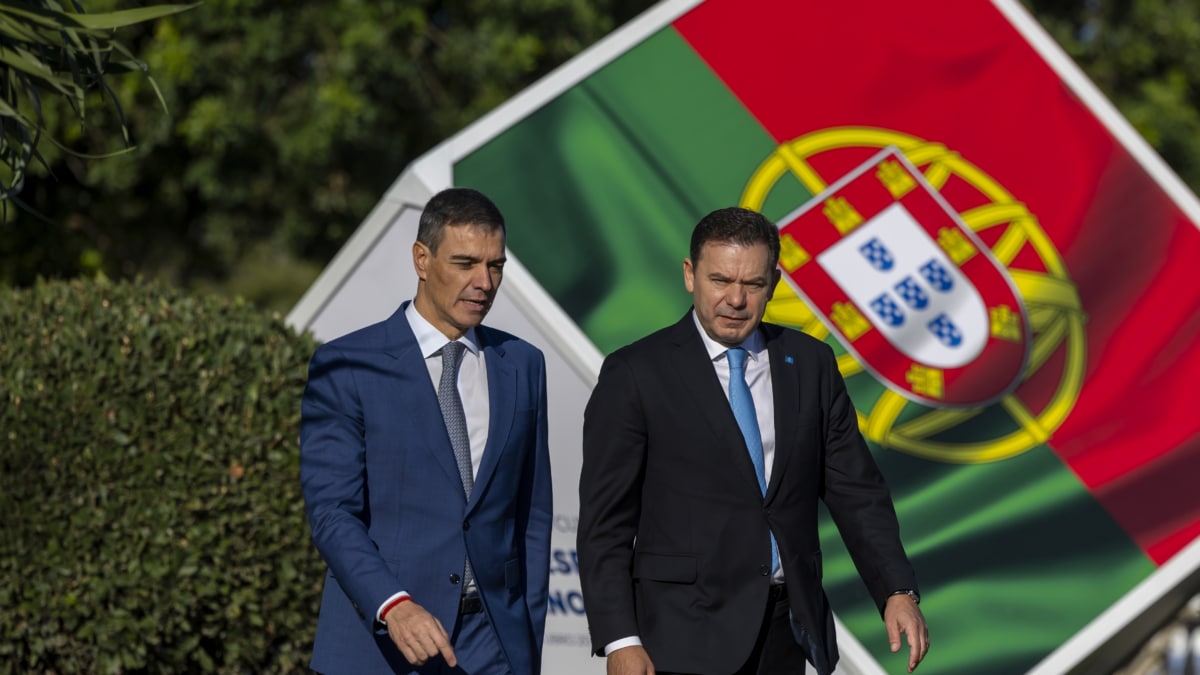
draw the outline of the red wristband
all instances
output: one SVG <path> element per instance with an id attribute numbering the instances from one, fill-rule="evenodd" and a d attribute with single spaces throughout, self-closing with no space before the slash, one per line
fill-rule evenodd
<path id="1" fill-rule="evenodd" d="M 380 621 L 386 621 L 387 614 L 394 608 L 403 602 L 411 600 L 411 596 L 407 595 L 403 595 L 393 600 L 384 606 L 380 613 Z"/>

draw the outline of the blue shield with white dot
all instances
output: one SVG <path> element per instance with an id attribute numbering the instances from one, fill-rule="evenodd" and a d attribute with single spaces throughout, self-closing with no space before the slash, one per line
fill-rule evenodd
<path id="1" fill-rule="evenodd" d="M 963 335 L 961 331 L 955 324 L 948 314 L 942 313 L 927 324 L 928 329 L 941 343 L 951 348 L 958 348 L 962 343 L 963 339 Z"/>
<path id="2" fill-rule="evenodd" d="M 930 299 L 928 295 L 914 277 L 910 275 L 904 278 L 901 282 L 896 284 L 894 288 L 897 294 L 906 304 L 911 309 L 917 311 L 925 309 L 929 304 Z"/>
<path id="3" fill-rule="evenodd" d="M 894 327 L 899 327 L 905 322 L 905 315 L 901 307 L 886 293 L 880 295 L 873 300 L 870 305 L 872 309 L 884 324 Z"/>
<path id="4" fill-rule="evenodd" d="M 879 271 L 885 272 L 891 270 L 895 263 L 895 258 L 882 241 L 878 238 L 873 238 L 868 241 L 859 247 L 859 251 L 870 265 Z"/>
<path id="5" fill-rule="evenodd" d="M 941 262 L 936 259 L 930 259 L 919 268 L 920 273 L 931 287 L 940 292 L 948 292 L 954 287 L 954 279 L 950 272 Z"/>

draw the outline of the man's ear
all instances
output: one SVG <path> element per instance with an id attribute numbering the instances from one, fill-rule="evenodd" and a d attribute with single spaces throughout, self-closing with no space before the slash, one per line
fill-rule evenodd
<path id="1" fill-rule="evenodd" d="M 413 265 L 419 280 L 426 281 L 426 270 L 430 259 L 433 255 L 429 248 L 421 241 L 414 242 L 412 251 L 413 257 Z"/>
<path id="2" fill-rule="evenodd" d="M 768 297 L 767 298 L 769 302 L 772 298 L 781 278 L 781 271 L 777 266 L 773 273 L 771 282 L 769 285 Z"/>
<path id="3" fill-rule="evenodd" d="M 683 271 L 685 286 L 686 290 L 690 293 L 694 293 L 694 269 L 693 264 L 689 257 L 683 260 Z"/>

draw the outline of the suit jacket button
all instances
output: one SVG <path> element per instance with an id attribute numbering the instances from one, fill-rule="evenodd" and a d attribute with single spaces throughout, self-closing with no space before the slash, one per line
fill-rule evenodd
<path id="1" fill-rule="evenodd" d="M 460 577 L 457 573 L 452 573 L 449 577 L 449 582 L 455 585 L 460 584 Z"/>
<path id="2" fill-rule="evenodd" d="M 764 564 L 759 566 L 759 571 L 760 575 L 764 576 L 768 576 L 771 570 L 769 566 Z"/>
<path id="3" fill-rule="evenodd" d="M 465 531 L 470 529 L 470 524 L 469 520 L 463 522 L 463 530 Z"/>

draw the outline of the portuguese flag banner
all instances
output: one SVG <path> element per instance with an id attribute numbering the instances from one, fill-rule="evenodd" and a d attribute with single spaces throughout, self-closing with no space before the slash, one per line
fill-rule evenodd
<path id="1" fill-rule="evenodd" d="M 918 572 L 935 645 L 922 673 L 1014 673 L 1029 670 L 1200 534 L 1200 416 L 1191 409 L 1200 369 L 1200 277 L 1193 268 L 1200 252 L 1194 197 L 1165 185 L 1056 71 L 1009 18 L 1021 9 L 979 0 L 939 3 L 708 0 L 682 9 L 665 24 L 454 162 L 453 182 L 489 193 L 507 215 L 510 251 L 603 354 L 676 320 L 690 304 L 680 273 L 692 226 L 714 208 L 738 204 L 760 210 L 782 227 L 784 276 L 767 317 L 827 340 L 836 350 L 865 434 L 894 492 L 906 545 Z M 836 614 L 881 663 L 902 673 L 902 661 L 888 655 L 882 625 L 831 525 L 825 525 L 826 584 Z"/>

